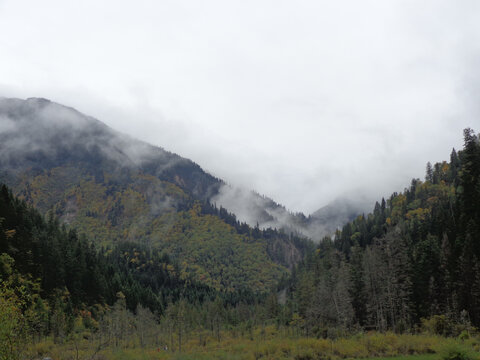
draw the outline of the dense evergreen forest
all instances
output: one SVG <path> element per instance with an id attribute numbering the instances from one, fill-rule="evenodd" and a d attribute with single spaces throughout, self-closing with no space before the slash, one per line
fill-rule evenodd
<path id="1" fill-rule="evenodd" d="M 79 360 L 79 346 L 84 358 L 95 359 L 104 349 L 153 348 L 167 352 L 181 352 L 194 345 L 204 349 L 211 343 L 221 344 L 222 340 L 240 338 L 265 341 L 273 336 L 328 339 L 371 331 L 414 334 L 424 331 L 439 335 L 471 337 L 480 323 L 480 177 L 480 140 L 470 128 L 464 131 L 464 148 L 460 151 L 453 150 L 449 162 L 427 164 L 425 181 L 414 179 L 405 190 L 377 203 L 371 214 L 361 215 L 330 237 L 324 238 L 315 248 L 301 238 L 271 229 L 264 230 L 239 223 L 233 215 L 206 202 L 187 203 L 183 222 L 177 220 L 178 230 L 187 233 L 193 229 L 215 228 L 214 243 L 221 244 L 223 231 L 230 234 L 232 229 L 246 240 L 284 238 L 305 251 L 304 259 L 267 292 L 254 291 L 244 286 L 235 289 L 215 283 L 211 286 L 188 275 L 188 256 L 200 253 L 202 233 L 194 232 L 192 236 L 200 242 L 182 242 L 184 256 L 171 259 L 168 246 L 156 248 L 140 243 L 119 242 L 98 248 L 89 239 L 59 222 L 52 213 L 45 217 L 2 185 L 0 191 L 0 359 L 26 358 L 28 351 L 42 355 L 39 348 L 49 341 L 52 347 L 70 346 Z M 265 248 L 277 262 L 288 264 L 284 249 L 277 251 L 274 246 Z M 275 349 L 257 350 L 256 359 L 274 353 L 282 346 L 277 344 Z M 221 253 L 219 261 L 229 262 L 228 253 Z M 197 258 L 195 265 L 213 259 Z M 285 350 L 283 355 L 289 359 L 293 352 Z M 215 278 L 226 278 L 228 274 L 221 272 Z M 297 358 L 321 358 L 319 354 Z M 334 352 L 334 344 L 325 347 Z"/>
<path id="2" fill-rule="evenodd" d="M 376 203 L 373 213 L 359 216 L 352 222 L 347 224 L 331 238 L 322 240 L 315 253 L 309 255 L 289 280 L 288 287 L 292 301 L 296 302 L 306 333 L 321 334 L 329 329 L 360 327 L 365 329 L 408 331 L 427 317 L 440 316 L 451 322 L 471 323 L 476 326 L 480 325 L 480 221 L 480 146 L 479 139 L 470 128 L 464 131 L 464 150 L 457 152 L 453 149 L 449 162 L 427 164 L 425 181 L 413 179 L 410 186 L 401 193 L 393 193 L 389 199 Z"/>

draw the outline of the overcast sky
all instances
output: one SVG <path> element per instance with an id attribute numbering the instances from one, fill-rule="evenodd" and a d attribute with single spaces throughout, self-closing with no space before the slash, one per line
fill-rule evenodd
<path id="1" fill-rule="evenodd" d="M 462 128 L 471 127 L 480 132 L 480 1 L 386 1 L 284 1 L 280 0 L 264 1 L 137 0 L 133 1 L 0 0 L 0 97 L 44 97 L 76 108 L 103 121 L 114 128 L 194 160 L 208 171 L 232 184 L 254 189 L 297 211 L 311 212 L 340 196 L 364 195 L 372 199 L 402 190 L 413 176 L 423 178 L 426 161 L 447 160 L 452 147 L 462 147 Z"/>

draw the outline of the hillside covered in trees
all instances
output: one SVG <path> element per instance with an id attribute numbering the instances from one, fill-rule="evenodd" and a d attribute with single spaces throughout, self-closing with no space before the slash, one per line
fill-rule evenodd
<path id="1" fill-rule="evenodd" d="M 179 305 L 183 309 L 194 306 L 204 309 L 202 315 L 216 319 L 227 307 L 247 306 L 257 303 L 266 296 L 247 289 L 240 291 L 220 291 L 196 281 L 191 277 L 182 277 L 180 265 L 172 261 L 167 254 L 136 244 L 124 242 L 115 246 L 97 250 L 91 241 L 62 225 L 53 216 L 46 219 L 36 210 L 13 195 L 3 184 L 0 189 L 0 358 L 12 359 L 21 352 L 22 345 L 26 339 L 40 339 L 50 336 L 58 343 L 72 338 L 77 331 L 100 332 L 112 342 L 122 341 L 132 332 L 144 326 L 143 321 L 149 322 L 150 326 L 158 321 L 160 316 L 173 317 L 172 313 Z"/>
<path id="2" fill-rule="evenodd" d="M 424 319 L 434 317 L 443 322 L 443 332 L 453 332 L 444 324 L 457 323 L 480 325 L 480 168 L 480 144 L 478 136 L 469 128 L 464 133 L 464 149 L 458 152 L 453 149 L 449 162 L 427 164 L 425 180 L 413 179 L 409 187 L 402 192 L 392 194 L 390 198 L 377 203 L 372 214 L 358 216 L 353 222 L 349 222 L 331 238 L 324 239 L 314 253 L 310 254 L 288 281 L 288 288 L 291 300 L 297 304 L 304 329 L 307 333 L 322 334 L 330 329 L 351 329 L 355 327 L 366 329 L 405 331 L 412 329 Z"/>
<path id="3" fill-rule="evenodd" d="M 312 245 L 304 236 L 274 229 L 254 228 L 238 221 L 234 215 L 211 201 L 225 183 L 203 171 L 196 163 L 177 155 L 118 133 L 96 120 L 71 109 L 44 99 L 0 99 L 0 115 L 5 123 L 0 132 L 0 180 L 9 186 L 15 195 L 32 205 L 43 214 L 58 217 L 59 221 L 89 238 L 98 248 L 129 242 L 149 250 L 167 253 L 178 264 L 180 277 L 184 280 L 191 278 L 207 286 L 230 291 L 245 289 L 265 292 L 302 258 Z M 269 202 L 272 207 L 280 205 Z"/>

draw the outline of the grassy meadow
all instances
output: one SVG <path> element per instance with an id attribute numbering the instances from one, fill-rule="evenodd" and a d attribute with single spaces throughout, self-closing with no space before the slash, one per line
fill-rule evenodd
<path id="1" fill-rule="evenodd" d="M 70 339 L 61 344 L 57 344 L 50 338 L 29 346 L 25 352 L 25 358 L 35 359 L 49 356 L 54 360 L 59 359 L 135 360 L 166 359 L 190 360 L 199 359 L 231 359 L 244 360 L 267 359 L 295 359 L 299 360 L 322 359 L 356 359 L 427 360 L 471 360 L 480 359 L 480 337 L 467 335 L 460 338 L 448 338 L 436 335 L 421 334 L 363 333 L 347 337 L 341 337 L 334 340 L 297 337 L 281 333 L 274 326 L 256 330 L 247 336 L 234 333 L 222 332 L 220 341 L 209 333 L 191 333 L 183 344 L 181 350 L 176 347 L 178 338 L 171 339 L 173 346 L 167 345 L 167 350 L 160 339 L 159 343 L 141 346 L 140 339 L 135 337 L 127 340 L 117 346 L 104 342 L 100 339 L 89 339 L 83 336 Z"/>

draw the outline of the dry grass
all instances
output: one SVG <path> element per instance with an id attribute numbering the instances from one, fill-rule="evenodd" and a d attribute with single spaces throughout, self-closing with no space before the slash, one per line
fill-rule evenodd
<path id="1" fill-rule="evenodd" d="M 198 334 L 191 334 L 189 340 L 182 345 L 182 353 L 167 351 L 157 346 L 152 346 L 142 349 L 132 341 L 121 349 L 105 348 L 93 358 L 97 360 L 125 360 L 176 359 L 180 360 L 195 359 L 231 359 L 235 360 L 278 359 L 292 359 L 301 360 L 320 359 L 325 360 L 381 358 L 388 358 L 392 360 L 412 359 L 425 360 L 442 359 L 446 347 L 464 349 L 470 358 L 458 360 L 480 359 L 477 355 L 480 348 L 480 340 L 477 336 L 462 340 L 430 335 L 416 335 L 385 333 L 373 333 L 359 334 L 346 338 L 340 338 L 335 340 L 323 339 L 289 337 L 277 331 L 273 326 L 262 330 L 258 329 L 254 331 L 253 338 L 236 336 L 226 333 L 221 334 L 223 339 L 219 342 L 210 336 L 203 336 L 200 342 Z M 50 340 L 46 340 L 30 347 L 31 358 L 49 356 L 53 359 L 69 359 L 76 360 L 78 351 L 78 359 L 86 360 L 92 358 L 94 342 L 84 340 L 76 344 L 68 343 L 61 345 L 55 344 Z M 446 360 L 456 360 L 451 358 Z"/>

